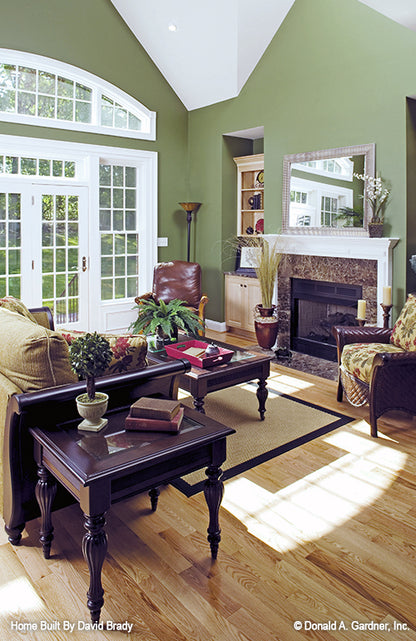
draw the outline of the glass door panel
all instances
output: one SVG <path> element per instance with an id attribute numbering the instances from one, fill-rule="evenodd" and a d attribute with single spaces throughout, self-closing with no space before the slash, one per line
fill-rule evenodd
<path id="1" fill-rule="evenodd" d="M 4 184 L 0 189 L 0 297 L 8 296 L 21 297 L 21 263 L 22 227 L 21 216 L 22 194 L 16 190 L 8 191 Z"/>
<path id="2" fill-rule="evenodd" d="M 80 188 L 48 187 L 37 187 L 37 207 L 40 217 L 40 255 L 38 259 L 40 284 L 41 303 L 50 307 L 53 313 L 56 325 L 87 328 L 88 324 L 88 246 L 87 231 L 88 227 L 87 202 L 87 188 Z"/>

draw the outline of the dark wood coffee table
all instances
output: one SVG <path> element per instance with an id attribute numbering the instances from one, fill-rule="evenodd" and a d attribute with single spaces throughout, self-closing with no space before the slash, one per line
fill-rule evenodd
<path id="1" fill-rule="evenodd" d="M 84 526 L 86 530 L 82 542 L 82 551 L 89 567 L 90 577 L 87 603 L 93 623 L 98 622 L 104 601 L 101 580 L 101 572 L 107 549 L 107 536 L 104 530 L 106 512 L 113 503 L 127 497 L 149 490 L 152 509 L 156 509 L 159 493 L 156 487 L 170 482 L 192 471 L 206 467 L 207 479 L 205 483 L 204 492 L 209 512 L 208 539 L 212 557 L 216 559 L 220 538 L 219 509 L 223 494 L 222 473 L 220 467 L 226 458 L 226 437 L 236 431 L 186 407 L 180 433 L 174 435 L 160 432 L 126 432 L 123 427 L 128 410 L 107 412 L 108 425 L 97 434 L 77 430 L 79 420 L 58 424 L 55 430 L 37 427 L 29 429 L 35 441 L 35 457 L 38 467 L 38 482 L 36 488 L 36 495 L 41 511 L 40 539 L 45 559 L 49 558 L 53 532 L 51 508 L 57 487 L 56 479 L 72 494 L 79 503 L 85 519 Z"/>
<path id="2" fill-rule="evenodd" d="M 189 392 L 192 396 L 195 409 L 204 414 L 204 400 L 206 395 L 211 392 L 223 389 L 249 381 L 258 380 L 257 396 L 258 400 L 260 419 L 264 421 L 265 407 L 268 394 L 266 382 L 270 372 L 270 361 L 273 357 L 262 353 L 237 347 L 218 341 L 214 341 L 218 346 L 235 351 L 232 360 L 228 363 L 207 368 L 192 366 L 189 372 L 179 375 L 179 387 Z M 148 352 L 149 361 L 164 362 L 171 359 L 164 350 L 157 352 Z M 187 338 L 181 337 L 181 342 Z"/>

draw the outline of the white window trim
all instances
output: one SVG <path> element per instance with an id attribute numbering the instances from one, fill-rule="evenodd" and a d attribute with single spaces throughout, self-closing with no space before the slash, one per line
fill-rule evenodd
<path id="1" fill-rule="evenodd" d="M 31 53 L 16 51 L 0 47 L 0 62 L 6 64 L 15 64 L 38 69 L 62 76 L 91 88 L 93 93 L 92 100 L 92 123 L 73 122 L 12 113 L 0 112 L 0 121 L 39 126 L 96 133 L 121 137 L 149 140 L 156 140 L 156 112 L 151 111 L 138 101 L 114 85 L 80 68 L 57 60 Z M 101 97 L 102 94 L 116 102 L 142 120 L 142 130 L 138 131 L 101 125 L 99 121 Z"/>
<path id="2" fill-rule="evenodd" d="M 9 155 L 56 157 L 68 155 L 73 159 L 83 162 L 84 172 L 80 171 L 78 179 L 61 179 L 61 184 L 72 185 L 83 185 L 89 187 L 89 211 L 96 215 L 90 215 L 89 242 L 89 255 L 94 256 L 92 249 L 99 246 L 99 163 L 104 159 L 114 162 L 131 162 L 141 171 L 143 188 L 139 192 L 138 210 L 147 213 L 139 230 L 139 253 L 141 257 L 139 281 L 140 292 L 151 291 L 154 267 L 158 261 L 157 180 L 157 152 L 71 142 L 39 139 L 0 134 L 0 152 Z M 89 292 L 89 317 L 93 323 L 93 327 L 99 331 L 124 331 L 136 315 L 132 312 L 133 298 L 121 299 L 117 301 L 101 301 L 98 293 L 101 287 L 97 287 L 95 292 Z M 40 176 L 26 176 L 7 174 L 1 174 L 0 187 L 3 180 L 10 184 L 28 179 L 33 184 L 49 184 L 60 181 Z M 100 283 L 101 272 L 99 258 L 97 254 L 90 264 L 92 282 Z"/>

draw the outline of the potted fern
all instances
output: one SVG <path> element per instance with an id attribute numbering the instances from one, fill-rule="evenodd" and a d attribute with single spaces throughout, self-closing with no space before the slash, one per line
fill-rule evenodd
<path id="1" fill-rule="evenodd" d="M 95 377 L 102 375 L 112 360 L 113 354 L 108 341 L 102 336 L 95 332 L 87 333 L 72 341 L 69 347 L 69 355 L 72 370 L 81 378 L 86 380 L 86 392 L 76 396 L 77 410 L 84 420 L 79 424 L 78 429 L 98 432 L 109 422 L 101 416 L 107 411 L 108 395 L 95 390 Z"/>
<path id="2" fill-rule="evenodd" d="M 129 330 L 135 333 L 142 333 L 146 335 L 155 335 L 158 340 L 159 346 L 176 338 L 179 329 L 196 336 L 202 328 L 202 322 L 196 313 L 190 309 L 186 302 L 179 299 L 174 299 L 166 303 L 162 300 L 157 302 L 152 298 L 142 299 L 135 307 L 138 311 L 137 319 L 130 325 Z"/>

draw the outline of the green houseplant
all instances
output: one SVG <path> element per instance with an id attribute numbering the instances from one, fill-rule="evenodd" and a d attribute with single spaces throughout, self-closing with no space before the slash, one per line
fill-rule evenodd
<path id="1" fill-rule="evenodd" d="M 100 431 L 107 423 L 107 419 L 101 418 L 107 409 L 108 399 L 108 394 L 95 391 L 95 377 L 102 375 L 112 360 L 113 354 L 108 341 L 96 332 L 87 333 L 72 341 L 68 351 L 72 370 L 81 378 L 86 380 L 86 393 L 79 394 L 76 398 L 78 412 L 84 419 L 77 428 L 92 431 Z"/>
<path id="2" fill-rule="evenodd" d="M 143 333 L 146 335 L 156 335 L 160 341 L 170 340 L 177 336 L 178 328 L 193 335 L 197 335 L 202 328 L 202 323 L 197 314 L 190 309 L 186 302 L 179 299 L 175 299 L 166 303 L 161 299 L 158 303 L 152 298 L 143 299 L 133 308 L 138 310 L 138 315 L 136 320 L 130 325 L 129 330 L 135 333 Z"/>

